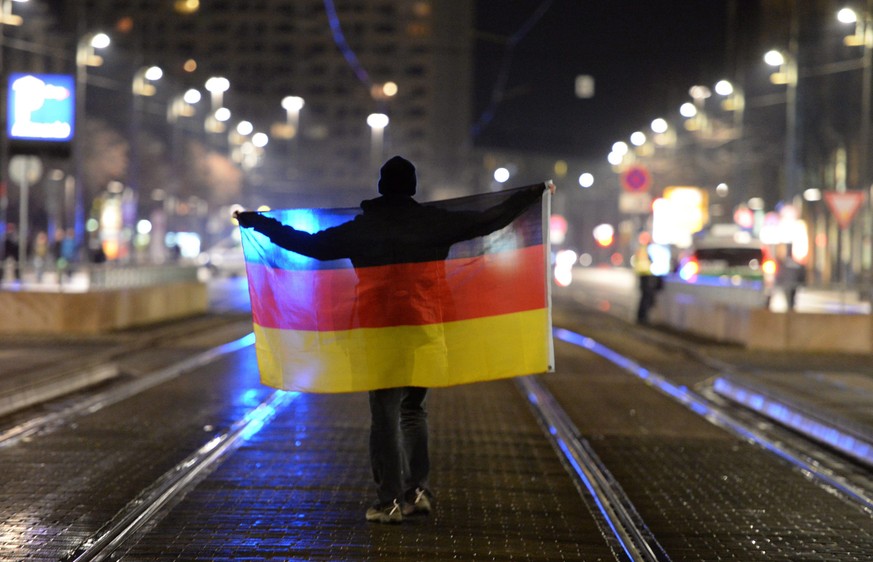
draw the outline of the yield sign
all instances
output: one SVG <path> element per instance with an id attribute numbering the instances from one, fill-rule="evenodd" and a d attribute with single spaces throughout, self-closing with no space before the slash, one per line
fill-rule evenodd
<path id="1" fill-rule="evenodd" d="M 824 193 L 825 201 L 837 221 L 840 228 L 845 229 L 850 224 L 861 205 L 864 199 L 864 192 L 859 190 L 849 190 L 851 191 L 839 192 L 829 191 Z"/>

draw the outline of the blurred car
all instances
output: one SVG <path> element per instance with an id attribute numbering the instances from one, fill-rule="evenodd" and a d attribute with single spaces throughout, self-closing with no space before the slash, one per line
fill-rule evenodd
<path id="1" fill-rule="evenodd" d="M 681 259 L 678 270 L 679 277 L 688 283 L 716 279 L 726 283 L 737 285 L 745 281 L 761 281 L 765 287 L 771 287 L 776 274 L 777 264 L 763 244 L 755 241 L 741 242 L 719 239 L 721 240 L 699 240 L 686 255 Z"/>
<path id="2" fill-rule="evenodd" d="M 245 275 L 245 259 L 240 238 L 238 232 L 223 239 L 202 253 L 198 260 L 199 264 L 208 268 L 214 273 L 219 275 L 234 276 L 240 276 Z"/>

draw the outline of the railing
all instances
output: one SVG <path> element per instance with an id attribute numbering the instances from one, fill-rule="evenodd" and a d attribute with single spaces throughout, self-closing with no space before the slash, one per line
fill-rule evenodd
<path id="1" fill-rule="evenodd" d="M 68 270 L 61 270 L 54 268 L 39 269 L 30 265 L 21 269 L 17 278 L 12 264 L 0 264 L 5 270 L 2 279 L 2 289 L 7 290 L 45 292 L 82 292 L 92 290 L 135 288 L 182 282 L 196 282 L 200 280 L 198 267 L 191 264 L 113 264 L 115 263 L 78 265 Z"/>
<path id="2" fill-rule="evenodd" d="M 110 289 L 140 287 L 161 284 L 181 282 L 196 282 L 198 278 L 198 267 L 190 265 L 118 265 L 102 264 L 100 265 L 90 265 L 84 268 L 87 275 L 88 285 L 90 289 Z"/>

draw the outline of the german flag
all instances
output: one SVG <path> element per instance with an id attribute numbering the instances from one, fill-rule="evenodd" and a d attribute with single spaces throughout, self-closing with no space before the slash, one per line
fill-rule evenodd
<path id="1" fill-rule="evenodd" d="M 304 392 L 350 392 L 402 386 L 441 387 L 551 371 L 554 365 L 551 332 L 548 231 L 549 193 L 542 184 L 493 193 L 427 203 L 385 197 L 365 202 L 355 209 L 302 209 L 249 213 L 241 229 L 252 308 L 258 362 L 263 384 L 273 387 Z"/>

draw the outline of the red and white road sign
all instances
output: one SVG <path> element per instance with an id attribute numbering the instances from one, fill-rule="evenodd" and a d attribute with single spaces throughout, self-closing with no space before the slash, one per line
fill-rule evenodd
<path id="1" fill-rule="evenodd" d="M 826 203 L 837 221 L 840 228 L 845 230 L 852 221 L 864 200 L 864 192 L 859 190 L 848 190 L 850 191 L 840 192 L 828 191 L 824 193 L 824 198 Z"/>
<path id="2" fill-rule="evenodd" d="M 620 177 L 622 186 L 628 192 L 635 193 L 647 192 L 651 184 L 651 175 L 646 167 L 638 165 L 632 165 L 622 172 Z"/>

